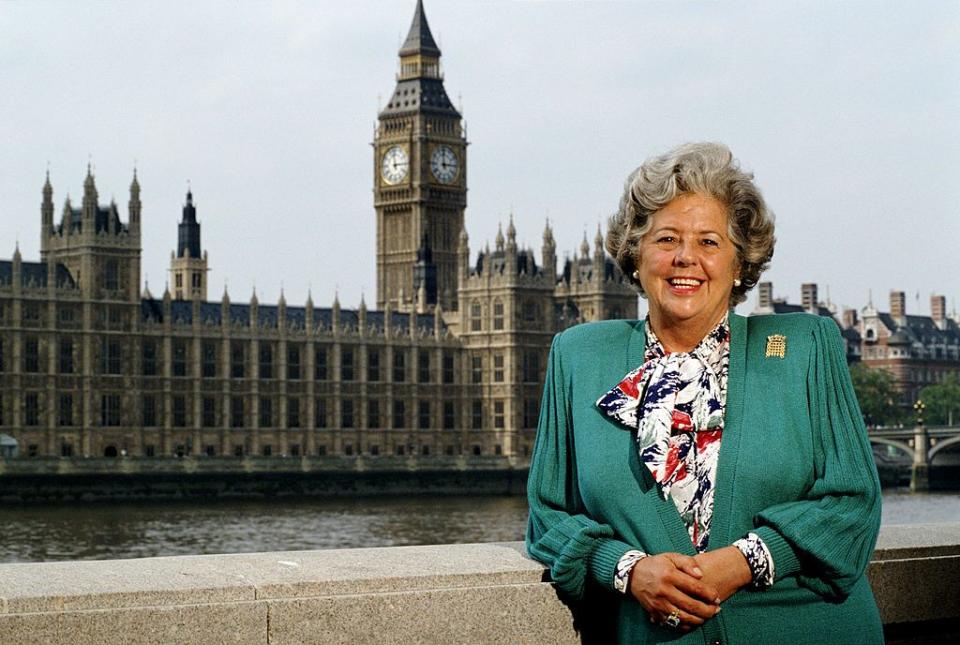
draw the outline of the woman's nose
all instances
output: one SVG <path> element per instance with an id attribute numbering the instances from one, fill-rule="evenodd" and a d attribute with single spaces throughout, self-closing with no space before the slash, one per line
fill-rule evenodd
<path id="1" fill-rule="evenodd" d="M 677 247 L 674 262 L 675 265 L 680 266 L 688 266 L 696 262 L 696 257 L 690 244 L 686 242 L 681 242 Z"/>

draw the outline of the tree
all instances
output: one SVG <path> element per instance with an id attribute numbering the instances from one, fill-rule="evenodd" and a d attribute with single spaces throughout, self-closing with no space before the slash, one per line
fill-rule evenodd
<path id="1" fill-rule="evenodd" d="M 960 421 L 960 383 L 955 375 L 949 374 L 941 383 L 924 387 L 920 393 L 920 398 L 925 406 L 924 419 L 927 424 L 936 425 L 951 425 L 955 422 Z"/>
<path id="2" fill-rule="evenodd" d="M 853 384 L 864 418 L 865 423 L 869 426 L 886 425 L 893 425 L 901 421 L 903 417 L 903 411 L 898 404 L 899 393 L 895 387 L 893 375 L 887 370 L 882 368 L 871 368 L 861 363 L 855 363 L 849 368 Z"/>

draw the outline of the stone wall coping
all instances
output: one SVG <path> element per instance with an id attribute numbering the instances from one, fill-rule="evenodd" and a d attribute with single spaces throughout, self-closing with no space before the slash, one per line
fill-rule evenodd
<path id="1" fill-rule="evenodd" d="M 356 594 L 376 594 L 403 591 L 505 585 L 542 582 L 544 568 L 526 557 L 522 542 L 507 543 L 465 544 L 211 555 L 158 557 L 122 560 L 101 560 L 0 564 L 0 614 L 140 607 Z"/>
<path id="2" fill-rule="evenodd" d="M 0 642 L 108 645 L 136 643 L 401 643 L 446 642 L 576 643 L 580 641 L 569 610 L 546 579 L 544 567 L 526 557 L 523 543 L 512 542 L 145 558 L 141 559 L 0 564 Z M 949 632 L 949 638 L 960 637 L 960 523 L 884 526 L 868 574 L 889 637 L 896 643 L 895 630 Z"/>

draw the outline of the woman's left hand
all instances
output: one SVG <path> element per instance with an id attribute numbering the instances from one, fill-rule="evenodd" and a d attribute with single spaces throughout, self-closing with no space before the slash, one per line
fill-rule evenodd
<path id="1" fill-rule="evenodd" d="M 746 559 L 738 548 L 729 546 L 720 549 L 703 552 L 693 557 L 704 574 L 701 581 L 713 586 L 717 591 L 721 602 L 725 601 L 737 591 L 752 581 L 751 571 Z"/>

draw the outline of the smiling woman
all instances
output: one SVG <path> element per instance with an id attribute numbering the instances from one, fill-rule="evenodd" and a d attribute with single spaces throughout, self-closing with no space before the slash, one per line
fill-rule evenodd
<path id="1" fill-rule="evenodd" d="M 605 246 L 650 303 L 647 321 L 607 321 L 573 327 L 554 338 L 529 481 L 528 553 L 548 565 L 558 587 L 574 597 L 610 593 L 617 609 L 613 622 L 621 642 L 702 642 L 881 643 L 879 614 L 864 573 L 880 525 L 879 482 L 835 322 L 809 314 L 741 317 L 729 311 L 754 286 L 774 253 L 773 220 L 758 189 L 722 144 L 686 144 L 646 162 L 629 176 L 618 213 L 612 218 Z"/>

